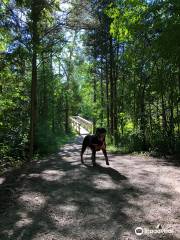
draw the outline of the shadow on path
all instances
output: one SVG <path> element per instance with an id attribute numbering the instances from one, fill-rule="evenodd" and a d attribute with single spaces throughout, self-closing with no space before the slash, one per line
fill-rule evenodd
<path id="1" fill-rule="evenodd" d="M 135 228 L 139 226 L 145 226 L 153 229 L 157 224 L 157 219 L 160 219 L 162 223 L 167 217 L 166 208 L 171 205 L 172 198 L 174 203 L 178 197 L 175 192 L 169 192 L 166 194 L 168 187 L 165 182 L 163 185 L 159 183 L 159 174 L 155 165 L 150 162 L 147 168 L 147 160 L 132 159 L 128 156 L 115 156 L 111 158 L 110 167 L 106 167 L 99 165 L 93 167 L 87 164 L 85 166 L 80 164 L 80 159 L 79 154 L 82 138 L 78 138 L 77 144 L 74 143 L 66 144 L 60 152 L 38 161 L 30 163 L 27 169 L 19 175 L 16 180 L 14 178 L 15 185 L 14 194 L 9 194 L 5 200 L 11 202 L 7 207 L 6 211 L 0 212 L 0 239 L 5 240 L 128 240 L 134 240 L 138 239 L 134 232 Z M 178 236 L 170 234 L 165 234 L 162 239 L 167 240 L 171 239 L 177 240 Z M 141 240 L 160 239 L 157 235 L 146 236 L 141 236 Z M 176 217 L 176 208 L 175 213 L 168 216 L 170 217 Z M 7 186 L 8 182 L 5 180 L 2 186 Z M 160 185 L 163 189 L 158 189 Z M 102 164 L 106 164 L 103 160 Z"/>
<path id="2" fill-rule="evenodd" d="M 115 169 L 114 169 L 110 167 L 104 167 L 98 164 L 97 163 L 95 167 L 85 164 L 84 165 L 91 171 L 95 171 L 101 174 L 105 174 L 109 175 L 112 179 L 116 181 L 127 180 L 127 177 L 123 175 Z"/>

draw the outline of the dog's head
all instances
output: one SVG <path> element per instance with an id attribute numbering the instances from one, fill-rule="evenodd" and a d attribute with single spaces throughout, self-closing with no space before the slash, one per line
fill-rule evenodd
<path id="1" fill-rule="evenodd" d="M 98 140 L 103 141 L 105 140 L 106 133 L 106 129 L 104 128 L 97 128 L 96 131 L 96 133 L 95 133 L 98 138 Z"/>

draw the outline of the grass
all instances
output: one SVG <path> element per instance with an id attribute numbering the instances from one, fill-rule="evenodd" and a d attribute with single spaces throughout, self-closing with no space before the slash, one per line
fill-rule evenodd
<path id="1" fill-rule="evenodd" d="M 39 158 L 39 156 L 46 156 L 50 154 L 58 152 L 61 147 L 65 144 L 74 139 L 76 135 L 76 133 L 72 131 L 71 131 L 68 133 L 60 132 L 55 135 L 52 136 L 52 135 L 48 138 L 41 138 L 41 140 L 39 142 L 39 150 L 36 155 L 35 158 Z"/>
<path id="2" fill-rule="evenodd" d="M 115 154 L 130 154 L 134 155 L 138 156 L 137 155 L 146 157 L 151 155 L 151 153 L 147 151 L 143 152 L 144 151 L 137 151 L 133 150 L 135 151 L 130 150 L 128 146 L 120 146 L 118 147 L 114 145 L 110 144 L 108 144 L 107 149 L 108 152 Z"/>
<path id="3" fill-rule="evenodd" d="M 65 134 L 65 133 L 57 137 L 57 143 L 60 149 L 61 146 L 62 148 L 62 146 L 70 141 L 71 141 L 78 135 L 76 133 L 72 131 L 73 132 L 71 132 L 67 134 Z"/>
<path id="4" fill-rule="evenodd" d="M 125 146 L 119 147 L 112 145 L 108 145 L 107 147 L 107 151 L 111 153 L 115 153 L 126 154 L 131 153 L 129 149 L 127 149 L 129 148 Z"/>

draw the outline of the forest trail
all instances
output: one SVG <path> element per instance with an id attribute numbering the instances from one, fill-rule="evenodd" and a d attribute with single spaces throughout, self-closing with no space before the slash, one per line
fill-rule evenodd
<path id="1" fill-rule="evenodd" d="M 179 167 L 163 160 L 148 157 L 140 156 L 109 154 L 110 163 L 110 167 L 106 166 L 102 153 L 97 153 L 97 162 L 100 166 L 93 169 L 90 158 L 90 150 L 85 153 L 85 166 L 80 164 L 80 152 L 82 137 L 77 137 L 76 141 L 65 145 L 58 153 L 30 164 L 16 180 L 15 189 L 6 189 L 7 193 L 6 197 L 8 200 L 8 193 L 10 201 L 6 201 L 7 209 L 1 206 L 0 217 L 0 239 L 5 240 L 115 240 L 158 239 L 177 240 L 180 236 L 178 217 L 179 205 L 179 198 L 180 186 L 178 185 L 179 171 Z M 135 235 L 135 227 L 142 227 L 145 232 L 142 236 Z M 165 230 L 166 234 L 154 233 L 148 233 L 147 230 Z M 7 184 L 1 177 L 2 186 Z"/>

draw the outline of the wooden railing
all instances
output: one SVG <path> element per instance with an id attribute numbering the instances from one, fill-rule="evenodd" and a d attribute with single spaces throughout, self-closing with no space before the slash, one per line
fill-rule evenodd
<path id="1" fill-rule="evenodd" d="M 77 121 L 75 117 L 70 117 L 70 120 L 72 128 L 76 130 L 78 133 L 79 135 L 80 133 L 80 128 L 81 124 Z"/>
<path id="2" fill-rule="evenodd" d="M 70 116 L 70 121 L 73 128 L 80 134 L 81 128 L 81 127 L 83 128 L 90 133 L 93 133 L 93 123 L 90 121 L 83 118 L 79 116 L 72 116 L 71 118 Z"/>

